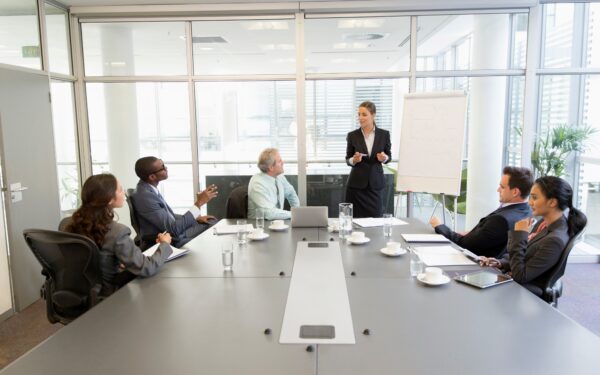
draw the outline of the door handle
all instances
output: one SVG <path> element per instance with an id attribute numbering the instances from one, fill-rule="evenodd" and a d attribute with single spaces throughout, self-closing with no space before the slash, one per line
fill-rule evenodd
<path id="1" fill-rule="evenodd" d="M 24 191 L 28 189 L 28 187 L 19 187 L 17 188 L 11 188 L 11 192 L 20 192 Z"/>

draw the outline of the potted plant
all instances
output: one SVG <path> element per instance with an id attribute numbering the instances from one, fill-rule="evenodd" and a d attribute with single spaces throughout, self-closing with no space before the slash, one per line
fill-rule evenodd
<path id="1" fill-rule="evenodd" d="M 569 126 L 565 124 L 560 124 L 546 132 L 545 136 L 540 137 L 534 144 L 534 148 L 531 154 L 531 161 L 534 173 L 537 177 L 551 175 L 560 177 L 565 175 L 567 160 L 572 152 L 583 152 L 586 148 L 586 141 L 590 135 L 596 132 L 596 129 L 589 126 L 580 127 L 576 126 Z"/>

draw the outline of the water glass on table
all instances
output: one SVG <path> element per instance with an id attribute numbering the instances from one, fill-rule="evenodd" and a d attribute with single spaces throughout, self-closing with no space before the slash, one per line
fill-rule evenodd
<path id="1" fill-rule="evenodd" d="M 393 215 L 389 213 L 385 213 L 384 215 L 383 213 L 383 233 L 385 237 L 392 237 L 392 233 Z"/>
<path id="2" fill-rule="evenodd" d="M 236 221 L 236 223 L 238 227 L 237 237 L 237 241 L 240 246 L 244 245 L 247 243 L 247 239 L 248 231 L 246 225 L 246 220 L 244 219 L 240 219 Z"/>
<path id="3" fill-rule="evenodd" d="M 263 229 L 264 227 L 264 223 L 265 219 L 264 214 L 264 210 L 261 208 L 257 208 L 256 213 L 256 228 L 259 229 Z"/>
<path id="4" fill-rule="evenodd" d="M 352 231 L 353 207 L 353 203 L 339 203 L 339 238 L 344 239 L 350 235 Z"/>
<path id="5" fill-rule="evenodd" d="M 411 277 L 415 277 L 424 272 L 424 264 L 414 249 L 410 248 L 410 271 Z"/>
<path id="6" fill-rule="evenodd" d="M 232 271 L 233 259 L 233 246 L 231 242 L 227 242 L 227 243 L 222 244 L 221 250 L 222 256 L 222 262 L 224 269 L 224 271 Z"/>

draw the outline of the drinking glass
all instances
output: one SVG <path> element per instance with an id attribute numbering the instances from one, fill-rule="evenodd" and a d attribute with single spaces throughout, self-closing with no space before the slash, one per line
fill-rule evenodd
<path id="1" fill-rule="evenodd" d="M 349 237 L 352 231 L 353 203 L 339 203 L 339 237 L 342 239 Z"/>
<path id="2" fill-rule="evenodd" d="M 236 223 L 238 227 L 237 237 L 237 241 L 240 246 L 244 245 L 247 243 L 247 239 L 248 231 L 246 227 L 246 220 L 244 219 L 238 219 Z"/>
<path id="3" fill-rule="evenodd" d="M 256 213 L 256 227 L 257 229 L 262 228 L 260 229 L 264 228 L 264 219 L 265 221 L 264 214 L 264 210 L 261 208 L 257 208 Z"/>
<path id="4" fill-rule="evenodd" d="M 227 243 L 222 244 L 221 251 L 222 249 L 222 262 L 224 269 L 224 271 L 232 271 L 233 259 L 233 247 L 231 242 L 227 242 Z"/>
<path id="5" fill-rule="evenodd" d="M 392 228 L 393 218 L 392 214 L 386 213 L 384 214 L 383 215 L 383 233 L 385 237 L 391 237 L 392 235 Z"/>
<path id="6" fill-rule="evenodd" d="M 410 271 L 411 277 L 415 277 L 424 272 L 424 265 L 419 256 L 415 252 L 414 250 L 411 250 L 410 261 Z"/>

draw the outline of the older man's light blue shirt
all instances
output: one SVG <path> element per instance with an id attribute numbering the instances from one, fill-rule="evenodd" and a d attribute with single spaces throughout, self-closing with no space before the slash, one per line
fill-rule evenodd
<path id="1" fill-rule="evenodd" d="M 285 200 L 287 199 L 291 207 L 298 207 L 300 203 L 297 195 L 293 187 L 287 180 L 283 174 L 273 177 L 265 173 L 260 173 L 253 176 L 249 182 L 248 191 L 248 218 L 255 218 L 257 208 L 263 209 L 265 220 L 288 219 L 291 217 L 291 212 L 283 209 Z"/>

